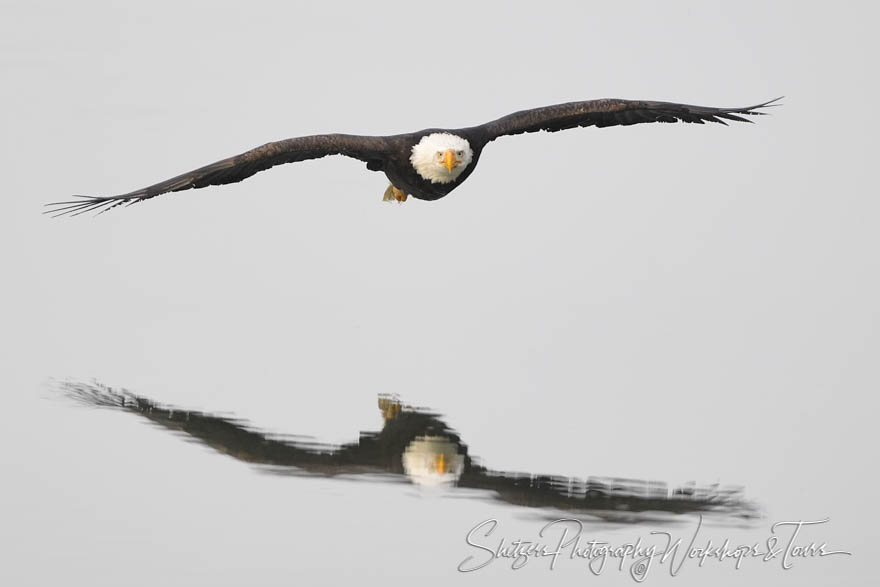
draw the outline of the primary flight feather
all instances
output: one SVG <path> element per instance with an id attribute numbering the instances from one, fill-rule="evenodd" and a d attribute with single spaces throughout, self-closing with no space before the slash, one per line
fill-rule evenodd
<path id="1" fill-rule="evenodd" d="M 272 142 L 141 189 L 114 196 L 74 196 L 75 200 L 51 203 L 47 212 L 54 215 L 75 215 L 91 211 L 105 211 L 116 206 L 133 204 L 165 193 L 238 182 L 277 165 L 319 158 L 330 155 L 343 155 L 364 161 L 369 170 L 384 172 L 390 181 L 383 200 L 405 201 L 408 196 L 424 200 L 436 200 L 446 195 L 467 179 L 475 168 L 484 147 L 490 142 L 502 136 L 542 131 L 554 132 L 575 127 L 628 125 L 652 122 L 682 122 L 702 124 L 707 121 L 726 124 L 726 120 L 751 123 L 742 115 L 761 115 L 761 109 L 776 105 L 778 98 L 754 106 L 731 108 L 707 107 L 665 102 L 613 99 L 603 99 L 568 103 L 520 111 L 482 125 L 459 129 L 428 129 L 412 133 L 388 136 L 362 136 L 342 134 L 313 135 Z"/>

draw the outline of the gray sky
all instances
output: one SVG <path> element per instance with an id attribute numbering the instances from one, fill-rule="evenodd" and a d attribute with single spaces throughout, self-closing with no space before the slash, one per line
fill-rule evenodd
<path id="1" fill-rule="evenodd" d="M 583 579 L 577 563 L 551 572 L 540 562 L 515 573 L 502 563 L 465 576 L 454 569 L 469 553 L 463 536 L 484 518 L 498 517 L 508 537 L 535 535 L 541 524 L 526 513 L 482 501 L 421 495 L 411 487 L 269 477 L 119 414 L 85 410 L 51 398 L 49 378 L 97 379 L 171 404 L 236 414 L 266 428 L 340 442 L 380 426 L 375 394 L 388 391 L 443 413 L 475 454 L 501 470 L 743 484 L 767 517 L 749 529 L 712 530 L 741 543 L 763 540 L 772 521 L 832 518 L 806 538 L 856 555 L 803 561 L 789 572 L 764 562 L 736 572 L 725 564 L 689 569 L 675 584 L 854 584 L 867 576 L 877 529 L 870 524 L 878 378 L 878 203 L 873 175 L 876 150 L 876 9 L 867 3 L 752 2 L 570 3 L 237 3 L 66 3 L 0 2 L 1 141 L 5 184 L 0 249 L 5 274 L 0 345 L 7 418 L 2 434 L 5 477 L 0 583 L 13 584 L 289 583 L 302 576 L 329 583 L 387 575 L 397 582 L 427 575 L 426 583 Z M 276 168 L 238 184 L 175 194 L 100 216 L 52 220 L 40 215 L 42 204 L 70 195 L 123 193 L 274 139 L 326 132 L 389 134 L 428 127 L 472 125 L 523 108 L 598 97 L 645 98 L 731 107 L 756 103 L 783 94 L 785 105 L 752 125 L 649 125 L 511 137 L 488 145 L 473 176 L 444 200 L 390 205 L 380 201 L 388 180 L 351 160 L 333 158 Z M 648 534 L 641 527 L 596 529 L 610 541 Z M 596 581 L 631 583 L 622 573 L 606 574 Z"/>

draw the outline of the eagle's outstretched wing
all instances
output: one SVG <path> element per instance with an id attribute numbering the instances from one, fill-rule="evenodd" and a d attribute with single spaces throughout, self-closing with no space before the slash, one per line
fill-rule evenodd
<path id="1" fill-rule="evenodd" d="M 735 108 L 717 108 L 665 102 L 612 99 L 603 99 L 561 104 L 516 112 L 480 126 L 488 142 L 501 136 L 542 131 L 553 132 L 576 127 L 629 125 L 652 122 L 684 122 L 701 124 L 707 121 L 726 124 L 725 120 L 751 122 L 740 115 L 762 115 L 760 109 L 776 105 L 782 97 L 752 106 Z"/>
<path id="2" fill-rule="evenodd" d="M 124 194 L 104 197 L 74 196 L 74 200 L 48 204 L 47 214 L 60 215 L 75 215 L 91 211 L 104 211 L 119 205 L 136 203 L 164 193 L 238 182 L 259 172 L 281 164 L 319 158 L 330 155 L 343 155 L 361 160 L 378 169 L 385 157 L 388 149 L 388 140 L 383 137 L 362 136 L 339 134 L 329 134 L 293 138 L 269 143 L 248 151 L 213 163 L 150 186 Z"/>

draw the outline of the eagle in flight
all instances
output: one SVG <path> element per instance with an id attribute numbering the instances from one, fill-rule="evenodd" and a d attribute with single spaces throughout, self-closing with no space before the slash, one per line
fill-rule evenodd
<path id="1" fill-rule="evenodd" d="M 657 122 L 681 122 L 702 124 L 706 121 L 726 124 L 725 120 L 749 122 L 743 115 L 764 115 L 761 109 L 776 105 L 780 98 L 752 106 L 735 108 L 707 107 L 667 102 L 614 99 L 603 99 L 567 103 L 520 111 L 481 125 L 458 129 L 428 129 L 412 133 L 387 136 L 363 136 L 343 134 L 326 134 L 300 137 L 272 142 L 141 189 L 115 196 L 74 196 L 74 200 L 48 204 L 47 213 L 55 215 L 75 215 L 93 211 L 104 211 L 119 205 L 130 205 L 165 193 L 238 182 L 277 165 L 341 154 L 363 161 L 369 170 L 384 172 L 390 182 L 383 200 L 403 202 L 409 196 L 424 200 L 434 200 L 444 197 L 467 179 L 474 170 L 484 147 L 498 137 L 541 131 L 553 132 L 576 127 L 602 127 Z"/>

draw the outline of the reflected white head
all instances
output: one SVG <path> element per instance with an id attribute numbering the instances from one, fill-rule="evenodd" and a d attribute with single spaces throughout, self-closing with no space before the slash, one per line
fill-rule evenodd
<path id="1" fill-rule="evenodd" d="M 423 486 L 435 486 L 451 484 L 458 480 L 462 474 L 464 465 L 464 456 L 460 454 L 457 446 L 448 438 L 440 436 L 418 436 L 406 448 L 401 458 L 405 473 L 413 483 Z"/>
<path id="2" fill-rule="evenodd" d="M 413 147 L 410 159 L 411 163 L 420 176 L 434 183 L 449 183 L 456 180 L 473 160 L 473 152 L 467 140 L 461 137 L 447 133 L 433 133 L 424 137 Z"/>

